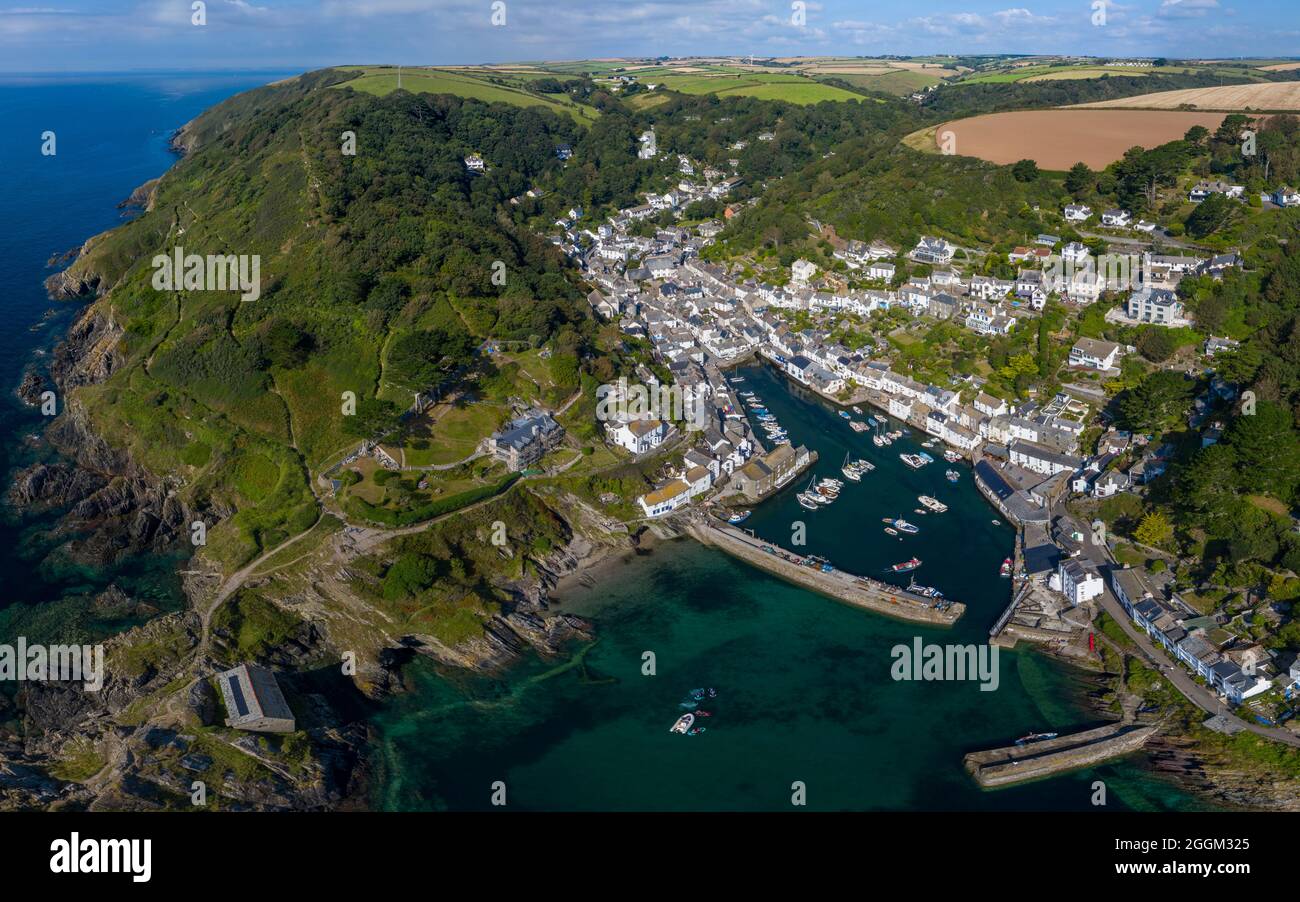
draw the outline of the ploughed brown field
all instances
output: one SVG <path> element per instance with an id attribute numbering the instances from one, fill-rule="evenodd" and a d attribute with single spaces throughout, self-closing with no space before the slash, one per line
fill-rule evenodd
<path id="1" fill-rule="evenodd" d="M 1060 109 L 1009 112 L 977 116 L 944 124 L 935 130 L 935 147 L 943 149 L 946 131 L 955 134 L 955 154 L 980 158 L 999 164 L 1007 164 L 1030 158 L 1046 169 L 1064 170 L 1081 161 L 1096 170 L 1122 157 L 1125 151 L 1134 146 L 1149 148 L 1181 138 L 1193 125 L 1201 125 L 1213 131 L 1223 120 L 1225 114 L 1172 111 L 1153 111 Z"/>
<path id="2" fill-rule="evenodd" d="M 1244 110 L 1248 109 L 1278 111 L 1283 110 L 1289 111 L 1300 110 L 1300 82 L 1288 81 L 1174 90 L 1078 105 L 1072 108 L 1108 109 L 1113 108 L 1173 109 L 1183 105 L 1209 110 Z"/>

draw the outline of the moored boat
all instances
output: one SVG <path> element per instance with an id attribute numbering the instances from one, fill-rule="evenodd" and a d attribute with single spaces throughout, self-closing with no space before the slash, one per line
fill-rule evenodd
<path id="1" fill-rule="evenodd" d="M 743 522 L 751 515 L 751 511 L 747 510 L 733 512 L 728 518 L 728 523 L 735 525 Z"/>
<path id="2" fill-rule="evenodd" d="M 690 730 L 695 721 L 695 715 L 689 712 L 680 716 L 670 729 L 670 733 L 685 734 Z"/>
<path id="3" fill-rule="evenodd" d="M 931 511 L 938 513 L 946 512 L 949 509 L 947 505 L 928 495 L 920 495 L 918 500 L 923 506 Z"/>
<path id="4" fill-rule="evenodd" d="M 895 564 L 888 568 L 890 572 L 908 572 L 916 569 L 923 563 L 919 558 L 914 557 L 907 561 Z"/>

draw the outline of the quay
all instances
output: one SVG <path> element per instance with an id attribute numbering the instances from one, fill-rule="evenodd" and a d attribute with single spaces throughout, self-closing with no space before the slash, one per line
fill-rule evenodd
<path id="1" fill-rule="evenodd" d="M 805 563 L 806 559 L 754 537 L 743 531 L 711 520 L 705 516 L 697 516 L 689 523 L 688 532 L 704 544 L 717 548 L 785 580 L 847 604 L 900 619 L 950 627 L 965 613 L 965 605 L 960 602 L 918 595 L 884 582 L 838 570 L 827 572 Z"/>
<path id="2" fill-rule="evenodd" d="M 1153 725 L 1142 725 L 1129 722 L 1117 722 L 1093 729 L 1065 736 L 971 753 L 964 757 L 965 768 L 983 788 L 995 788 L 1049 776 L 1069 770 L 1095 765 L 1140 749 L 1158 729 Z"/>

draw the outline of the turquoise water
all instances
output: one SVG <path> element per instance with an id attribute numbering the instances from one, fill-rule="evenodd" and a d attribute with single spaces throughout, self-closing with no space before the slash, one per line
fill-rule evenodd
<path id="1" fill-rule="evenodd" d="M 788 545 L 792 518 L 809 522 L 807 551 L 826 556 L 843 568 L 866 573 L 916 553 L 927 561 L 920 574 L 969 605 L 967 616 L 952 630 L 923 628 L 853 609 L 790 585 L 685 539 L 601 571 L 597 586 L 558 599 L 562 607 L 595 620 L 599 641 L 582 655 L 558 666 L 534 662 L 502 680 L 443 678 L 427 664 L 412 665 L 413 691 L 391 701 L 377 719 L 374 804 L 385 809 L 489 809 L 493 782 L 504 782 L 508 807 L 535 810 L 782 810 L 790 807 L 793 782 L 803 782 L 811 810 L 1089 810 L 1093 779 L 1106 781 L 1110 808 L 1153 810 L 1201 807 L 1198 801 L 1142 771 L 1139 759 L 994 792 L 980 791 L 961 767 L 963 753 L 1008 742 L 1030 730 L 1079 728 L 1098 722 L 1082 703 L 1088 686 L 1078 674 L 1032 652 L 1001 653 L 999 689 L 982 693 L 975 682 L 896 682 L 890 677 L 891 648 L 920 636 L 927 642 L 981 642 L 1007 600 L 1008 582 L 997 577 L 997 564 L 1010 552 L 1012 532 L 998 527 L 964 471 L 962 485 L 951 487 L 936 465 L 914 474 L 896 459 L 901 446 L 878 450 L 865 441 L 879 467 L 828 509 L 805 513 L 788 492 L 760 507 L 749 523 L 759 535 Z M 818 447 L 826 475 L 839 467 L 845 443 L 858 437 L 834 414 L 788 393 L 773 376 L 749 370 L 745 375 L 797 441 Z M 704 734 L 687 737 L 668 733 L 687 691 L 704 685 L 718 688 Z M 901 544 L 879 532 L 881 511 L 909 515 L 924 531 Z M 921 518 L 898 506 L 927 489 L 953 506 L 947 514 Z M 642 674 L 645 652 L 655 653 L 656 674 Z"/>

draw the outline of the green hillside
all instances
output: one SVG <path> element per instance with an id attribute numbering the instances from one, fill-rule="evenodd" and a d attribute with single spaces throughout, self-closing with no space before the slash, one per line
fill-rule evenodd
<path id="1" fill-rule="evenodd" d="M 314 523 L 318 506 L 308 487 L 308 473 L 358 440 L 357 421 L 378 421 L 409 404 L 416 390 L 437 385 L 486 337 L 541 343 L 578 318 L 581 294 L 565 274 L 562 259 L 548 243 L 496 214 L 501 204 L 556 167 L 555 145 L 575 141 L 582 128 L 548 109 L 404 92 L 381 97 L 351 90 L 326 90 L 343 76 L 325 71 L 240 95 L 204 114 L 180 135 L 192 151 L 161 179 L 150 212 L 104 236 L 73 268 L 112 289 L 97 305 L 122 331 L 111 378 L 75 393 L 103 435 L 155 472 L 180 475 L 186 496 L 197 508 L 234 512 L 209 536 L 210 553 L 230 568 Z M 187 254 L 256 255 L 260 258 L 261 297 L 245 303 L 235 291 L 155 290 L 151 260 L 181 245 Z M 462 158 L 480 153 L 490 167 L 484 175 L 469 174 Z M 358 398 L 358 418 L 343 417 L 344 392 Z M 344 132 L 356 134 L 356 155 L 341 153 Z M 491 280 L 496 263 L 504 264 L 504 286 Z M 496 479 L 484 472 L 475 484 Z"/>

